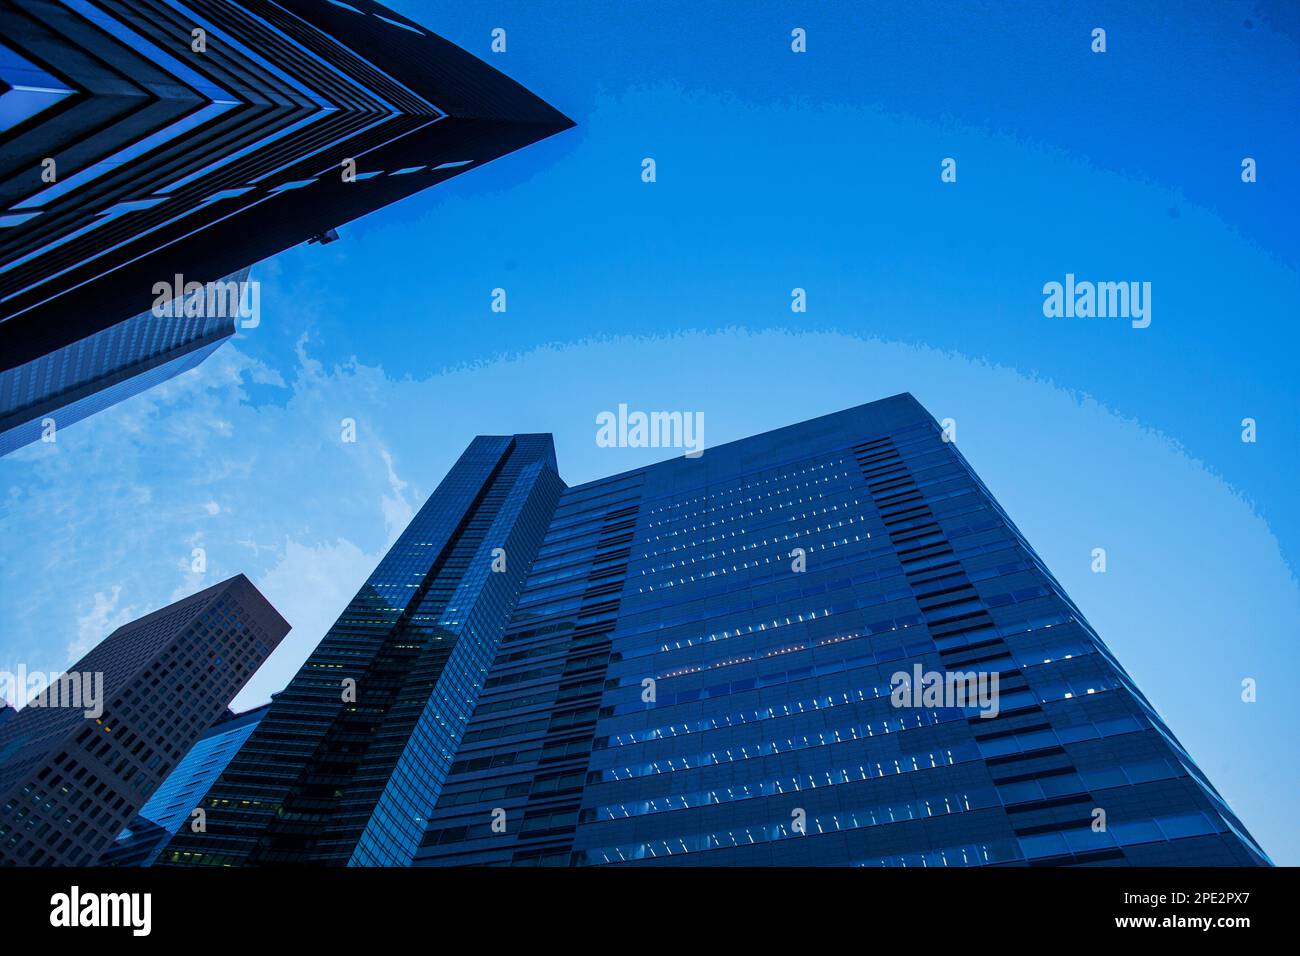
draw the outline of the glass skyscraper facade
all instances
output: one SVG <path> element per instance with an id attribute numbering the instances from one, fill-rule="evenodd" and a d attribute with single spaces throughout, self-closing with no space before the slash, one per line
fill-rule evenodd
<path id="1" fill-rule="evenodd" d="M 227 866 L 245 864 L 404 865 L 413 858 L 482 684 L 562 489 L 550 435 L 477 437 L 409 525 L 205 797 L 206 833 L 179 832 L 157 864 Z"/>
<path id="2" fill-rule="evenodd" d="M 229 713 L 200 738 L 144 805 L 100 861 L 100 865 L 123 866 L 150 866 L 173 835 L 183 826 L 196 826 L 200 824 L 194 814 L 208 790 L 251 734 L 269 708 L 268 704 L 237 714 Z"/>
<path id="3" fill-rule="evenodd" d="M 199 365 L 236 331 L 235 315 L 185 315 L 185 302 L 197 302 L 201 295 L 193 294 L 175 301 L 172 315 L 157 316 L 151 310 L 21 365 L 0 371 L 0 456 L 40 439 L 50 421 L 56 429 L 68 426 Z M 221 280 L 238 289 L 242 301 L 247 295 L 248 268 Z"/>
<path id="4" fill-rule="evenodd" d="M 612 864 L 951 866 L 1040 865 L 1251 865 L 1269 862 L 932 417 L 908 394 L 565 490 L 498 650 L 416 858 L 417 864 L 574 865 Z M 955 674 L 995 678 L 995 706 L 903 692 Z"/>

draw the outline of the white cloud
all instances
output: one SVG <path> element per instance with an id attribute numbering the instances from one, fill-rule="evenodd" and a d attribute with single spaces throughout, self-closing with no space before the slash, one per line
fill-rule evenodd
<path id="1" fill-rule="evenodd" d="M 386 467 L 388 484 L 392 494 L 381 496 L 381 510 L 384 517 L 388 543 L 393 543 L 409 523 L 414 514 L 415 510 L 404 494 L 409 484 L 397 476 L 393 466 L 393 455 L 385 448 L 381 448 L 380 453 Z"/>
<path id="2" fill-rule="evenodd" d="M 102 592 L 95 592 L 92 608 L 85 614 L 77 616 L 77 637 L 67 645 L 68 664 L 73 664 L 116 629 L 137 617 L 132 606 L 118 607 L 122 589 L 121 585 L 114 585 L 109 596 Z"/>

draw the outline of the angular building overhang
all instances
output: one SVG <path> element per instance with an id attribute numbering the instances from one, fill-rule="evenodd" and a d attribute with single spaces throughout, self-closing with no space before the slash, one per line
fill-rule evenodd
<path id="1" fill-rule="evenodd" d="M 150 309 L 156 282 L 213 281 L 431 186 L 572 126 L 571 120 L 481 60 L 372 0 L 157 0 L 0 0 L 0 101 L 13 108 L 0 111 L 0 370 L 20 365 Z M 356 177 L 343 176 L 346 159 L 354 161 Z"/>

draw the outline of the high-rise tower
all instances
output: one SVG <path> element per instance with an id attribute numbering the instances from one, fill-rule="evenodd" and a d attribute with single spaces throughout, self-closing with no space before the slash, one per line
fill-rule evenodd
<path id="1" fill-rule="evenodd" d="M 1046 864 L 1265 865 L 1266 857 L 931 416 L 909 395 L 902 395 L 566 490 L 486 679 L 417 857 L 417 864 L 601 865 L 605 864 L 963 866 Z"/>
<path id="2" fill-rule="evenodd" d="M 10 865 L 92 865 L 192 746 L 224 713 L 234 697 L 289 630 L 289 626 L 243 574 L 236 576 L 118 628 L 0 727 L 0 863 Z"/>
<path id="3" fill-rule="evenodd" d="M 414 518 L 203 800 L 206 833 L 180 832 L 158 860 L 158 864 L 217 865 L 311 863 L 326 865 L 402 865 L 412 859 L 514 605 L 562 488 L 549 435 L 477 437 Z"/>

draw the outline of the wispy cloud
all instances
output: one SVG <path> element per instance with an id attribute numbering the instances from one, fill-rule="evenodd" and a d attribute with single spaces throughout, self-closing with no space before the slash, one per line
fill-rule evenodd
<path id="1" fill-rule="evenodd" d="M 75 639 L 67 645 L 67 664 L 73 664 L 113 631 L 139 616 L 134 606 L 119 606 L 122 589 L 121 585 L 113 585 L 107 595 L 101 591 L 94 593 L 93 602 L 87 613 L 76 618 L 77 631 Z"/>

